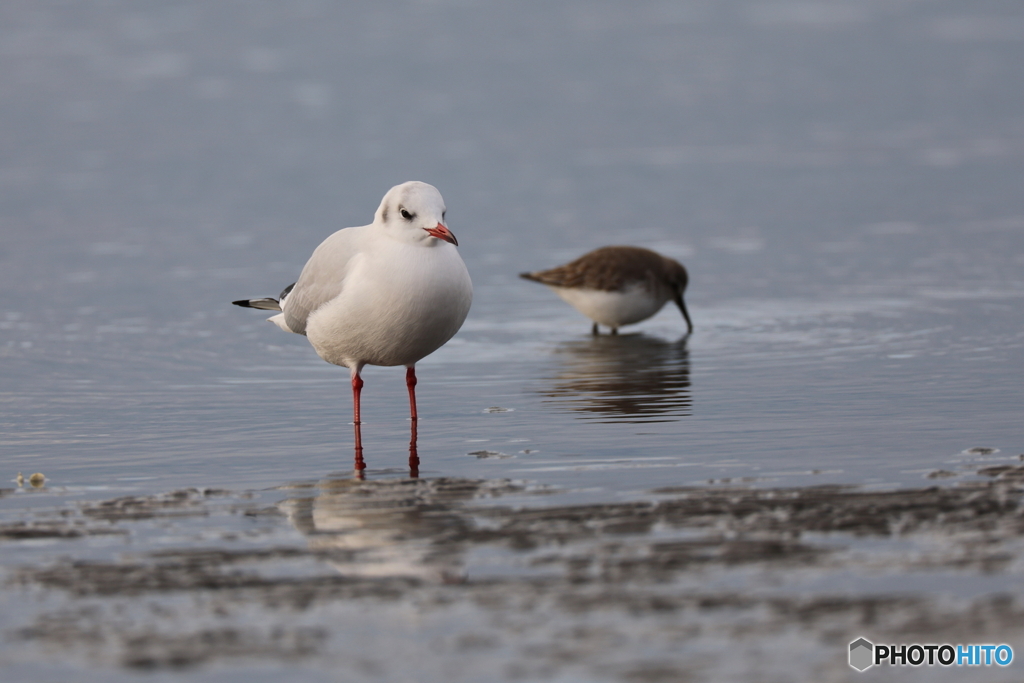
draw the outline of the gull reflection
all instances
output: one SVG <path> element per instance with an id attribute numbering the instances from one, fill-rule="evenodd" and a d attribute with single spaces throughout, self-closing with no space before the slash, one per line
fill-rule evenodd
<path id="1" fill-rule="evenodd" d="M 566 342 L 556 348 L 555 355 L 560 366 L 555 376 L 548 379 L 551 384 L 538 392 L 549 398 L 546 403 L 582 413 L 584 418 L 612 422 L 648 422 L 671 421 L 691 414 L 690 370 L 686 336 L 674 342 L 641 334 L 610 336 L 594 336 Z"/>
<path id="2" fill-rule="evenodd" d="M 405 577 L 436 581 L 457 581 L 463 578 L 464 555 L 473 531 L 473 523 L 463 507 L 486 482 L 443 478 L 428 480 L 409 479 L 365 481 L 357 479 L 327 479 L 318 484 L 315 495 L 292 498 L 278 504 L 293 525 L 306 536 L 311 550 L 324 555 L 344 575 L 368 577 Z"/>

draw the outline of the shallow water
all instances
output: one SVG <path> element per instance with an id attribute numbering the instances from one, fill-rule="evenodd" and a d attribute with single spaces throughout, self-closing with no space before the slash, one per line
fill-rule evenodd
<path id="1" fill-rule="evenodd" d="M 1020 506 L 1024 465 L 982 468 L 972 485 L 877 492 L 837 486 L 780 488 L 664 487 L 650 491 L 645 499 L 568 506 L 558 493 L 533 485 L 462 478 L 322 479 L 260 492 L 195 489 L 95 501 L 79 490 L 53 495 L 23 493 L 60 506 L 0 524 L 0 540 L 19 547 L 19 566 L 7 565 L 5 609 L 0 618 L 6 636 L 5 677 L 16 681 L 73 675 L 76 680 L 129 680 L 140 675 L 188 676 L 189 680 L 439 680 L 858 680 L 843 660 L 847 643 L 859 634 L 923 642 L 956 643 L 979 639 L 1018 646 L 1024 615 L 1013 596 L 1021 575 Z M 935 666 L 929 680 L 962 680 L 962 669 Z M 1003 681 L 1011 669 L 971 670 L 972 679 Z M 885 666 L 870 672 L 875 680 L 892 680 Z"/>
<path id="2" fill-rule="evenodd" d="M 364 8 L 309 1 L 280 7 L 187 2 L 164 7 L 112 2 L 0 7 L 0 189 L 0 465 L 0 520 L 35 524 L 92 502 L 212 487 L 277 508 L 295 483 L 345 481 L 352 473 L 351 401 L 346 371 L 321 362 L 303 338 L 285 334 L 230 300 L 274 294 L 293 281 L 310 251 L 333 229 L 368 222 L 387 187 L 415 177 L 440 188 L 476 288 L 473 311 L 456 339 L 419 364 L 418 474 L 424 481 L 469 480 L 474 491 L 512 482 L 542 496 L 501 490 L 512 510 L 650 501 L 668 487 L 783 489 L 842 484 L 873 491 L 976 485 L 985 467 L 1019 463 L 1024 382 L 1024 222 L 1023 16 L 1016 3 L 635 3 L 626 7 L 561 2 L 499 8 L 471 3 L 380 3 Z M 674 308 L 614 337 L 591 337 L 588 322 L 544 288 L 515 277 L 615 242 L 646 246 L 680 259 L 690 271 L 691 338 Z M 1009 534 L 1004 565 L 965 569 L 953 591 L 946 576 L 881 559 L 844 574 L 832 564 L 791 594 L 811 601 L 853 582 L 860 597 L 896 592 L 933 609 L 949 591 L 967 601 L 1020 591 L 1019 553 Z M 409 424 L 401 370 L 372 367 L 365 372 L 363 439 L 370 483 L 400 481 L 409 474 Z M 194 549 L 206 533 L 121 523 L 113 536 L 88 535 L 68 545 L 5 537 L 2 565 L 45 567 L 64 554 L 115 562 L 124 543 Z M 300 666 L 311 681 L 327 675 L 319 640 L 296 639 L 265 666 Z M 547 651 L 549 668 L 504 671 L 509 678 L 559 680 L 588 675 Z M 672 680 L 676 659 L 608 670 L 621 680 Z M 794 648 L 815 676 L 836 672 L 804 646 L 750 637 L 747 647 Z M 696 653 L 709 680 L 733 675 L 713 638 Z M 453 675 L 411 629 L 401 644 L 418 649 L 433 680 Z M 300 544 L 302 530 L 275 521 L 255 545 Z M 640 661 L 643 645 L 620 636 L 627 621 L 605 625 L 624 661 Z M 46 617 L 74 602 L 51 585 L 28 612 Z M 834 625 L 801 632 L 842 647 L 864 629 Z M 197 678 L 241 671 L 230 653 L 194 664 Z M 404 621 L 414 590 L 374 617 L 383 632 Z M 483 546 L 479 562 L 515 572 L 516 554 Z M 112 654 L 72 669 L 110 676 L 122 663 Z M 505 662 L 522 656 L 511 626 L 496 635 Z M 977 618 L 993 633 L 1021 634 L 1019 621 Z M 46 474 L 43 492 L 14 484 L 17 472 Z M 208 533 L 218 540 L 238 523 L 226 512 Z M 756 572 L 735 582 L 766 589 L 772 581 Z M 885 538 L 883 558 L 899 556 L 899 539 Z M 5 599 L 24 605 L 22 588 L 4 588 Z M 325 610 L 365 610 L 342 599 Z M 579 662 L 602 641 L 585 639 Z M 0 664 L 15 662 L 9 637 Z M 640 530 L 637 553 L 655 538 Z M 197 629 L 183 611 L 181 631 Z"/>

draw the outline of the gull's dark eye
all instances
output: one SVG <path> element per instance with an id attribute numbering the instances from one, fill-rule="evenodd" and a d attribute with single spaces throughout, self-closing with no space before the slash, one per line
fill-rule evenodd
<path id="1" fill-rule="evenodd" d="M 416 216 L 404 208 L 400 208 L 400 214 L 405 220 L 410 221 Z"/>
<path id="2" fill-rule="evenodd" d="M 447 219 L 445 217 L 446 215 L 446 210 L 442 212 L 442 219 L 443 221 Z"/>

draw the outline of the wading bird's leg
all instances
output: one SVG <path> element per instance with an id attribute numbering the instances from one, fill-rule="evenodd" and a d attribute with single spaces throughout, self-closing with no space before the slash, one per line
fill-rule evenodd
<path id="1" fill-rule="evenodd" d="M 353 394 L 354 418 L 355 444 L 355 471 L 358 478 L 362 478 L 365 467 L 361 438 L 360 399 L 360 394 L 364 383 L 357 371 L 353 372 L 351 381 Z"/>
<path id="2" fill-rule="evenodd" d="M 594 336 L 598 336 L 599 332 L 598 323 L 594 321 L 592 328 L 592 335 Z"/>

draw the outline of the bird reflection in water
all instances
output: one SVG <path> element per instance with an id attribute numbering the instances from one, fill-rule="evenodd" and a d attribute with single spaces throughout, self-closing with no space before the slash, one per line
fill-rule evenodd
<path id="1" fill-rule="evenodd" d="M 551 384 L 538 392 L 549 398 L 545 403 L 585 414 L 582 418 L 610 422 L 652 422 L 673 421 L 691 414 L 690 367 L 686 336 L 674 342 L 641 334 L 610 336 L 595 336 L 563 343 L 555 349 L 555 356 L 560 366 L 556 375 L 549 379 Z"/>
<path id="2" fill-rule="evenodd" d="M 388 479 L 373 481 L 346 478 L 324 480 L 315 487 L 315 495 L 295 497 L 278 504 L 293 525 L 306 536 L 311 550 L 323 556 L 341 573 L 350 576 L 415 578 L 432 581 L 457 582 L 464 578 L 464 554 L 474 538 L 475 526 L 464 504 L 482 493 L 488 482 L 447 478 L 428 480 L 406 479 Z"/>

